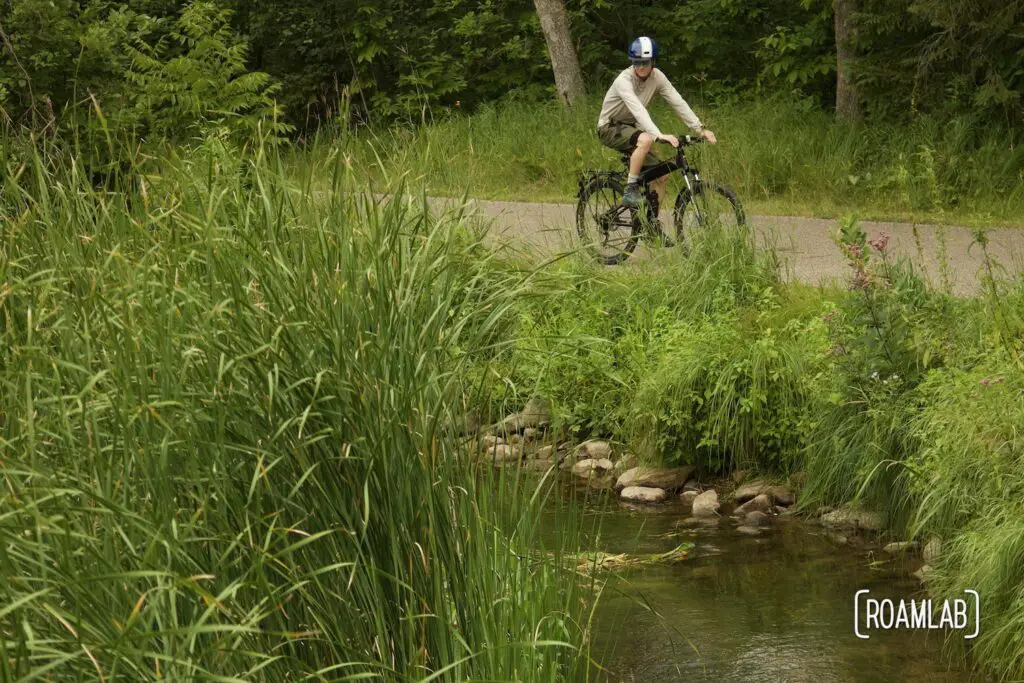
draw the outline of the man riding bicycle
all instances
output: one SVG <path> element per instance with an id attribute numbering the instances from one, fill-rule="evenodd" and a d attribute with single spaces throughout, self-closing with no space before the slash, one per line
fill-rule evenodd
<path id="1" fill-rule="evenodd" d="M 605 96 L 599 116 L 597 134 L 603 144 L 620 152 L 630 155 L 628 180 L 622 199 L 623 205 L 633 208 L 640 204 L 642 197 L 638 181 L 642 169 L 659 164 L 659 159 L 650 151 L 654 141 L 665 141 L 678 148 L 679 140 L 675 136 L 662 134 L 645 109 L 655 94 L 660 93 L 687 126 L 713 144 L 717 142 L 713 132 L 704 128 L 699 119 L 662 72 L 654 66 L 657 55 L 657 46 L 650 37 L 639 37 L 630 44 L 628 52 L 632 65 L 618 74 Z M 667 176 L 663 176 L 651 183 L 660 203 L 663 197 Z"/>

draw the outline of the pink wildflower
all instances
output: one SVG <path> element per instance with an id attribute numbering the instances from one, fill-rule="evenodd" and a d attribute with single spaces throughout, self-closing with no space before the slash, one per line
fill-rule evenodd
<path id="1" fill-rule="evenodd" d="M 862 269 L 857 269 L 853 278 L 849 286 L 849 290 L 865 290 L 869 288 L 871 283 L 870 276 Z"/>
<path id="2" fill-rule="evenodd" d="M 880 252 L 884 251 L 890 238 L 890 233 L 882 232 L 879 236 L 868 241 L 871 247 Z"/>

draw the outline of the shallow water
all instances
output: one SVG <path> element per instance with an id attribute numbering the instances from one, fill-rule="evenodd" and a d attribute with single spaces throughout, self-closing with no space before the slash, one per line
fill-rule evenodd
<path id="1" fill-rule="evenodd" d="M 647 567 L 608 583 L 601 597 L 594 624 L 593 655 L 609 672 L 601 681 L 788 681 L 792 682 L 899 681 L 982 681 L 961 669 L 951 669 L 940 653 L 944 632 L 930 631 L 872 633 L 870 640 L 859 640 L 854 633 L 854 595 L 858 589 L 870 589 L 873 597 L 924 599 L 920 584 L 911 574 L 921 561 L 890 558 L 873 539 L 839 535 L 796 518 L 774 518 L 772 527 L 755 538 L 736 532 L 736 523 L 724 516 L 715 528 L 692 528 L 679 525 L 687 518 L 686 509 L 677 503 L 654 506 L 629 506 L 609 496 L 565 495 L 547 511 L 549 538 L 567 523 L 578 524 L 589 548 L 614 553 L 646 554 L 669 551 L 685 540 L 695 544 L 688 560 L 673 565 Z"/>

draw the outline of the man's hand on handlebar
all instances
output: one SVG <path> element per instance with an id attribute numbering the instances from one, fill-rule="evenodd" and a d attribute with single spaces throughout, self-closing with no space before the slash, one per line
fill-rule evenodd
<path id="1" fill-rule="evenodd" d="M 706 141 L 711 144 L 717 144 L 717 139 L 713 132 L 707 129 L 703 129 L 699 135 L 695 136 L 686 135 L 680 136 L 662 134 L 658 139 L 659 142 L 663 142 L 671 144 L 674 148 L 679 149 L 684 146 L 702 143 Z"/>
<path id="2" fill-rule="evenodd" d="M 666 135 L 664 134 L 660 136 L 659 141 L 666 142 L 670 144 L 675 148 L 679 148 L 680 141 L 676 136 L 672 135 Z"/>

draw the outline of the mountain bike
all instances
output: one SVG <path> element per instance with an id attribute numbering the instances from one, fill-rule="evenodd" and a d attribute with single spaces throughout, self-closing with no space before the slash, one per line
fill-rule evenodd
<path id="1" fill-rule="evenodd" d="M 726 186 L 702 180 L 698 171 L 685 157 L 683 148 L 704 142 L 703 138 L 687 136 L 678 136 L 679 144 L 674 158 L 643 170 L 639 180 L 644 200 L 635 208 L 622 205 L 622 197 L 627 179 L 626 171 L 590 171 L 580 175 L 576 219 L 578 236 L 599 261 L 607 265 L 620 263 L 631 255 L 642 237 L 662 246 L 668 247 L 679 245 L 687 256 L 692 246 L 692 237 L 698 229 L 706 229 L 712 225 L 720 225 L 726 229 L 747 230 L 743 208 L 734 191 Z M 685 184 L 676 198 L 672 216 L 675 238 L 670 238 L 664 231 L 659 219 L 658 197 L 649 183 L 676 171 L 681 171 Z M 628 170 L 629 155 L 624 153 L 623 159 Z"/>

